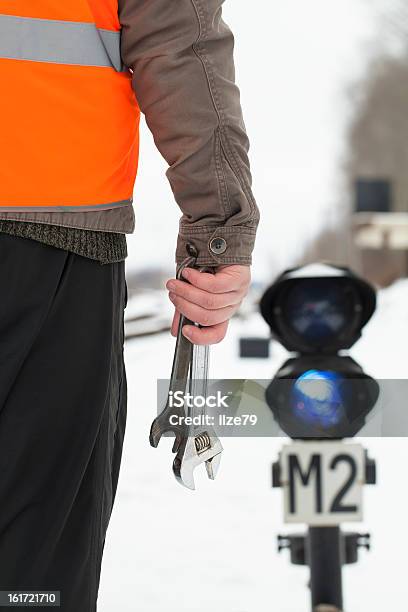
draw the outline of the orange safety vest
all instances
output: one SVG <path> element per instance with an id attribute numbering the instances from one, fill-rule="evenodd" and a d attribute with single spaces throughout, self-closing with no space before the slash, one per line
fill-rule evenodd
<path id="1" fill-rule="evenodd" d="M 123 69 L 120 57 L 120 29 L 117 0 L 0 0 L 0 79 L 2 91 L 0 98 L 0 211 L 57 211 L 94 210 L 122 206 L 131 203 L 138 162 L 140 112 L 132 89 L 130 72 Z"/>

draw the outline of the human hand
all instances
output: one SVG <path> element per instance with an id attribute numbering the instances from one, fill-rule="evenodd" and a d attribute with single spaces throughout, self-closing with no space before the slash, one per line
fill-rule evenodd
<path id="1" fill-rule="evenodd" d="M 169 297 L 176 309 L 171 329 L 172 335 L 176 337 L 181 313 L 192 321 L 201 325 L 201 328 L 193 325 L 185 325 L 182 332 L 193 344 L 204 345 L 216 344 L 223 340 L 226 334 L 230 318 L 235 314 L 248 291 L 251 278 L 250 267 L 242 265 L 226 265 L 218 268 L 215 274 L 203 272 L 190 268 L 185 268 L 182 275 L 187 282 L 183 280 L 172 279 L 167 282 L 166 286 L 169 291 Z"/>

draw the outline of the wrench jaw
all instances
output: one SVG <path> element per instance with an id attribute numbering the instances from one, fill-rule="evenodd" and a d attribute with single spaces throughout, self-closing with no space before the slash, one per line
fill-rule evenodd
<path id="1" fill-rule="evenodd" d="M 178 425 L 172 425 L 170 422 L 170 416 L 177 416 L 180 422 L 181 417 L 184 416 L 184 412 L 178 411 L 171 407 L 167 404 L 163 411 L 154 420 L 151 426 L 149 440 L 152 447 L 157 448 L 162 436 L 166 433 L 174 433 L 175 439 L 172 452 L 175 453 L 180 445 L 183 433 L 181 427 Z"/>
<path id="2" fill-rule="evenodd" d="M 214 481 L 216 477 L 220 466 L 221 459 L 222 447 L 220 443 L 221 448 L 219 452 L 210 459 L 209 459 L 205 462 L 208 478 Z"/>
<path id="3" fill-rule="evenodd" d="M 170 431 L 168 420 L 164 418 L 164 414 L 162 413 L 152 422 L 149 438 L 150 443 L 152 447 L 157 448 L 159 443 L 161 439 L 164 434 Z"/>
<path id="4" fill-rule="evenodd" d="M 170 426 L 166 427 L 161 424 L 161 423 L 158 417 L 152 424 L 150 433 L 149 438 L 150 444 L 153 448 L 157 448 L 162 437 L 164 435 L 167 433 L 173 433 L 175 437 L 172 450 L 173 453 L 176 453 L 180 445 L 181 441 L 181 433 L 175 428 Z"/>
<path id="5" fill-rule="evenodd" d="M 157 417 L 152 423 L 149 437 L 150 445 L 155 448 L 157 448 L 162 436 L 163 432 L 161 426 L 159 417 Z"/>
<path id="6" fill-rule="evenodd" d="M 163 436 L 167 433 L 173 433 L 175 438 L 172 449 L 172 453 L 176 453 L 178 450 L 182 441 L 182 434 L 179 429 L 171 426 L 165 427 L 161 425 L 157 419 L 152 423 L 149 439 L 150 443 L 153 448 L 157 448 L 160 441 Z"/>
<path id="7" fill-rule="evenodd" d="M 197 452 L 197 445 L 196 441 L 200 436 L 191 435 L 186 438 L 178 449 L 176 456 L 173 463 L 173 471 L 178 482 L 187 488 L 195 491 L 194 470 L 200 465 L 205 463 L 208 477 L 214 481 L 217 474 L 221 459 L 221 455 L 223 448 L 218 438 L 214 432 L 210 437 L 206 431 L 210 443 L 209 448 L 201 452 Z"/>

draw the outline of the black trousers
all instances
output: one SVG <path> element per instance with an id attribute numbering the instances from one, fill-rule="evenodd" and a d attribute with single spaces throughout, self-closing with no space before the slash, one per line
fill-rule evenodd
<path id="1" fill-rule="evenodd" d="M 117 486 L 126 420 L 126 380 L 123 356 L 123 314 L 126 303 L 126 287 L 123 262 L 107 265 L 29 240 L 0 234 L 0 591 L 61 591 L 61 608 L 65 612 L 91 612 L 95 610 L 104 542 Z"/>

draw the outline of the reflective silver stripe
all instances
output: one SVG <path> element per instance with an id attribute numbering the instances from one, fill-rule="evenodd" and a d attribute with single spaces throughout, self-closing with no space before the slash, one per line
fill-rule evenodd
<path id="1" fill-rule="evenodd" d="M 103 29 L 99 29 L 97 30 L 112 64 L 117 71 L 121 71 L 123 68 L 123 64 L 121 59 L 120 46 L 120 32 L 116 32 Z"/>
<path id="2" fill-rule="evenodd" d="M 130 205 L 133 203 L 133 199 L 128 199 L 106 204 L 102 204 L 70 205 L 42 206 L 26 206 L 22 205 L 14 206 L 0 205 L 0 212 L 76 212 L 74 211 L 89 212 L 97 210 L 113 209 Z"/>
<path id="3" fill-rule="evenodd" d="M 122 68 L 120 49 L 120 33 L 103 29 L 97 29 L 94 24 L 52 20 L 27 18 L 4 15 L 0 15 L 0 58 L 85 66 L 112 67 L 119 72 Z"/>

